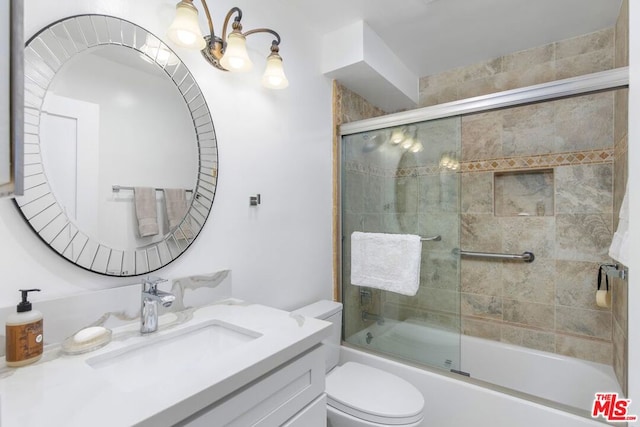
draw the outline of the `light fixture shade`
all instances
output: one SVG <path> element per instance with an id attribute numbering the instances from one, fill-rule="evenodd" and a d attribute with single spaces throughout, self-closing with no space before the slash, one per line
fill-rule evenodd
<path id="1" fill-rule="evenodd" d="M 248 55 L 246 47 L 246 38 L 239 32 L 234 31 L 227 36 L 227 43 L 223 57 L 220 60 L 220 64 L 229 71 L 234 72 L 245 72 L 252 69 L 253 65 Z"/>
<path id="2" fill-rule="evenodd" d="M 284 72 L 282 60 L 279 54 L 273 52 L 268 56 L 265 71 L 262 80 L 262 85 L 267 88 L 272 89 L 283 89 L 288 87 L 289 83 Z"/>
<path id="3" fill-rule="evenodd" d="M 167 35 L 172 42 L 181 47 L 185 48 L 201 50 L 206 47 L 206 43 L 199 26 L 198 19 L 198 11 L 192 4 L 182 1 L 176 5 L 176 15 L 168 30 Z"/>

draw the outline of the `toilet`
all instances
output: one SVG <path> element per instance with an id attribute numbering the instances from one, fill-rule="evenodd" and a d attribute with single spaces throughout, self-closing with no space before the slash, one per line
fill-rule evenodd
<path id="1" fill-rule="evenodd" d="M 392 426 L 411 427 L 419 426 L 423 418 L 424 399 L 421 393 L 410 383 L 396 376 L 376 368 L 353 362 L 348 362 L 338 367 L 342 321 L 342 304 L 332 301 L 322 300 L 292 312 L 292 313 L 333 322 L 332 335 L 324 341 L 326 365 L 326 386 L 328 427 Z"/>

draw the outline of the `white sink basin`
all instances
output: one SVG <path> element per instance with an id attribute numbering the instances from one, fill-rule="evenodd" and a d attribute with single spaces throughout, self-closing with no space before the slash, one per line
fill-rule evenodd
<path id="1" fill-rule="evenodd" d="M 167 383 L 168 379 L 180 375 L 186 371 L 192 371 L 202 364 L 214 363 L 216 358 L 225 353 L 261 336 L 259 333 L 220 321 L 212 320 L 177 330 L 163 333 L 161 332 L 139 338 L 140 342 L 85 360 L 88 365 L 99 372 L 106 379 L 124 391 L 133 391 L 141 387 L 146 387 L 154 383 Z"/>

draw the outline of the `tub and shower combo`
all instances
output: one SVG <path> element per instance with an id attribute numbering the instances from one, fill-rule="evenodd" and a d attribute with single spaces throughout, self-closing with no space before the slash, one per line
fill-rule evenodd
<path id="1" fill-rule="evenodd" d="M 623 399 L 625 384 L 620 368 L 626 355 L 618 353 L 612 328 L 612 309 L 596 305 L 594 295 L 599 264 L 610 262 L 606 255 L 611 236 L 611 219 L 613 215 L 614 138 L 612 128 L 615 92 L 628 85 L 627 69 L 620 69 L 349 123 L 341 126 L 340 158 L 341 296 L 344 307 L 342 361 L 356 361 L 380 367 L 411 381 L 425 396 L 425 426 L 576 426 L 601 425 L 603 417 L 591 418 L 595 393 L 617 393 Z M 351 283 L 351 237 L 354 232 L 420 235 L 422 239 L 419 289 L 415 295 L 403 295 L 370 287 L 356 286 Z"/>

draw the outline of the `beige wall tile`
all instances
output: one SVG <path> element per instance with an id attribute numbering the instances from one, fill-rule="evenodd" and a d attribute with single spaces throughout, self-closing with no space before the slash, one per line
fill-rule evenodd
<path id="1" fill-rule="evenodd" d="M 458 268 L 458 258 L 449 251 L 442 251 L 430 250 L 428 246 L 428 242 L 423 242 L 423 249 L 421 261 L 421 268 L 420 272 L 421 280 L 421 284 L 428 287 L 452 291 L 459 291 Z M 434 246 L 438 242 L 433 242 Z"/>
<path id="2" fill-rule="evenodd" d="M 614 55 L 612 51 L 603 49 L 579 55 L 567 57 L 562 59 L 557 59 L 555 66 L 557 79 L 562 79 L 584 75 L 612 69 L 613 65 Z"/>
<path id="3" fill-rule="evenodd" d="M 592 165 L 579 165 L 559 167 L 555 169 L 556 195 L 556 213 L 611 213 L 613 206 L 613 164 L 594 164 Z"/>
<path id="4" fill-rule="evenodd" d="M 510 299 L 505 298 L 503 302 L 503 318 L 505 322 L 547 330 L 553 330 L 555 314 L 553 305 L 527 302 Z"/>
<path id="5" fill-rule="evenodd" d="M 502 111 L 497 111 L 466 116 L 462 117 L 461 125 L 462 127 L 461 156 L 461 160 L 466 161 L 470 160 L 491 159 L 499 158 L 503 157 L 502 144 Z"/>
<path id="6" fill-rule="evenodd" d="M 628 42 L 629 36 L 629 0 L 623 0 L 615 28 L 615 66 L 618 67 L 628 66 L 629 62 Z"/>
<path id="7" fill-rule="evenodd" d="M 613 366 L 616 377 L 625 395 L 627 392 L 628 362 L 628 342 L 627 338 L 618 322 L 614 321 L 613 324 Z"/>
<path id="8" fill-rule="evenodd" d="M 627 135 L 628 129 L 628 89 L 621 89 L 614 92 L 614 144 L 618 144 L 621 139 Z"/>
<path id="9" fill-rule="evenodd" d="M 556 151 L 556 145 L 553 106 L 549 103 L 535 104 L 514 108 L 507 110 L 503 114 L 503 124 L 502 147 L 503 153 L 505 157 L 551 153 Z"/>
<path id="10" fill-rule="evenodd" d="M 556 59 L 561 59 L 585 54 L 599 50 L 604 50 L 613 51 L 614 43 L 614 28 L 608 28 L 596 32 L 556 42 L 555 45 L 555 51 Z"/>
<path id="11" fill-rule="evenodd" d="M 496 252 L 501 252 L 502 248 L 502 236 L 499 218 L 492 215 L 478 214 L 461 214 L 461 234 L 460 239 L 462 248 L 471 251 Z"/>
<path id="12" fill-rule="evenodd" d="M 611 364 L 612 352 L 612 343 L 603 341 L 558 334 L 556 337 L 556 352 L 567 356 L 574 357 L 599 363 Z"/>
<path id="13" fill-rule="evenodd" d="M 524 264 L 533 267 L 541 266 L 535 262 L 540 259 L 550 259 L 555 257 L 555 249 L 554 245 L 555 237 L 555 219 L 552 215 L 548 217 L 509 217 L 501 218 L 502 236 L 502 246 L 504 251 L 508 253 L 522 253 L 526 251 L 534 253 L 537 260 L 530 264 Z"/>
<path id="14" fill-rule="evenodd" d="M 494 209 L 493 202 L 493 173 L 489 172 L 482 173 L 461 173 L 461 212 L 466 213 L 492 214 Z"/>
<path id="15" fill-rule="evenodd" d="M 497 341 L 500 341 L 501 337 L 500 328 L 500 324 L 482 320 L 469 318 L 470 317 L 462 316 L 462 333 L 466 335 Z"/>
<path id="16" fill-rule="evenodd" d="M 473 64 L 462 68 L 462 81 L 469 81 L 481 79 L 495 75 L 502 72 L 502 67 L 503 61 L 502 57 L 500 57 Z"/>
<path id="17" fill-rule="evenodd" d="M 628 280 L 623 280 L 619 278 L 614 278 L 610 283 L 612 294 L 612 312 L 614 318 L 621 328 L 621 332 L 626 336 L 628 336 Z"/>
<path id="18" fill-rule="evenodd" d="M 550 259 L 537 259 L 532 263 L 503 263 L 503 295 L 505 299 L 512 299 L 524 302 L 531 302 L 547 304 L 554 304 L 555 294 L 555 261 Z"/>
<path id="19" fill-rule="evenodd" d="M 486 295 L 487 296 L 502 296 L 502 267 L 501 263 L 476 259 L 462 259 L 460 265 L 461 273 L 461 291 L 465 293 Z"/>
<path id="20" fill-rule="evenodd" d="M 557 139 L 557 149 L 561 152 L 587 150 L 613 147 L 614 141 L 613 137 L 614 93 L 610 92 L 575 97 L 556 101 L 549 104 L 554 108 L 555 132 Z"/>
<path id="21" fill-rule="evenodd" d="M 546 332 L 507 325 L 502 325 L 501 330 L 501 341 L 508 343 L 542 351 L 553 352 L 555 351 L 555 334 L 550 332 Z"/>
<path id="22" fill-rule="evenodd" d="M 577 308 L 558 306 L 556 309 L 556 331 L 561 332 L 598 338 L 609 341 L 612 339 L 612 320 L 611 313 L 607 311 L 588 310 Z"/>
<path id="23" fill-rule="evenodd" d="M 609 311 L 611 309 L 598 307 L 595 302 L 595 293 L 597 289 L 597 276 L 599 263 L 593 262 L 565 261 L 559 260 L 556 263 L 556 305 L 595 310 Z"/>
<path id="24" fill-rule="evenodd" d="M 482 318 L 498 320 L 502 320 L 502 299 L 499 297 L 461 293 L 461 311 L 463 315 L 472 316 Z"/>
<path id="25" fill-rule="evenodd" d="M 528 70 L 533 66 L 553 62 L 555 59 L 555 44 L 548 44 L 545 45 L 525 50 L 506 55 L 503 58 L 503 72 Z"/>
<path id="26" fill-rule="evenodd" d="M 556 67 L 555 62 L 545 62 L 543 63 L 535 64 L 530 64 L 529 68 L 527 68 L 517 71 L 505 72 L 500 74 L 495 77 L 495 86 L 501 90 L 508 90 L 549 82 L 556 80 Z"/>
<path id="27" fill-rule="evenodd" d="M 607 257 L 607 253 L 612 239 L 612 214 L 558 214 L 556 217 L 556 255 L 559 260 L 587 261 L 600 262 Z"/>

